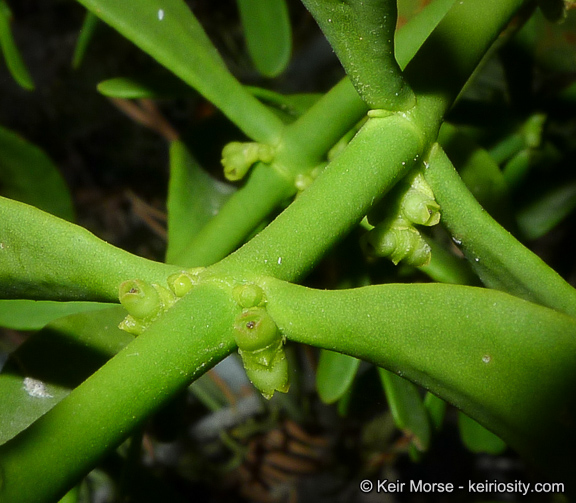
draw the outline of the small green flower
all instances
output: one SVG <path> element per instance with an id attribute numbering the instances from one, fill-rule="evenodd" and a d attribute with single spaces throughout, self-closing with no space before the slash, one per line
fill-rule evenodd
<path id="1" fill-rule="evenodd" d="M 388 257 L 396 266 L 401 260 L 405 263 L 416 267 L 426 265 L 430 262 L 431 256 L 431 249 L 421 235 L 418 230 L 408 223 L 402 220 L 397 220 L 393 221 L 384 221 L 369 232 L 365 238 L 365 247 L 370 255 L 382 257 Z"/>
<path id="2" fill-rule="evenodd" d="M 224 167 L 224 173 L 226 178 L 231 181 L 236 181 L 243 178 L 253 164 L 259 161 L 266 163 L 272 162 L 274 155 L 273 149 L 269 145 L 253 142 L 230 142 L 223 148 L 221 162 Z"/>

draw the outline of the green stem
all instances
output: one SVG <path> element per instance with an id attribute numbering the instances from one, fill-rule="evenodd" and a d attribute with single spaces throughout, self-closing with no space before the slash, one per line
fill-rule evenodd
<path id="1" fill-rule="evenodd" d="M 259 163 L 253 168 L 247 183 L 234 193 L 222 207 L 217 215 L 213 218 L 199 231 L 186 249 L 177 257 L 173 261 L 184 267 L 208 266 L 225 257 L 237 247 L 255 227 L 283 201 L 291 197 L 296 190 L 294 186 L 290 181 L 268 166 Z"/>
<path id="2" fill-rule="evenodd" d="M 266 171 L 264 167 L 256 169 L 245 185 L 237 192 L 197 236 L 179 262 L 185 266 L 208 265 L 216 262 L 235 250 L 250 233 L 282 202 L 295 194 L 296 190 L 292 184 L 274 174 L 269 175 L 269 180 L 264 176 Z M 351 128 L 364 116 L 368 109 L 365 103 L 361 100 L 348 78 L 344 78 L 297 121 L 285 129 L 278 148 L 277 161 L 292 177 L 301 172 L 307 172 L 323 161 L 327 152 Z M 401 67 L 405 67 L 455 0 L 437 0 L 426 7 L 423 12 L 397 32 L 396 56 Z"/>
<path id="3" fill-rule="evenodd" d="M 426 179 L 434 191 L 436 198 L 442 209 L 442 222 L 447 228 L 468 259 L 472 267 L 484 283 L 491 288 L 500 289 L 527 300 L 544 305 L 576 317 L 576 291 L 538 257 L 519 242 L 484 210 L 468 190 L 454 169 L 450 161 L 440 146 L 435 145 L 430 153 L 429 166 L 425 171 Z"/>
<path id="4" fill-rule="evenodd" d="M 500 436 L 532 462 L 537 462 L 550 470 L 561 469 L 563 474 L 552 473 L 556 478 L 574 469 L 573 451 L 576 445 L 572 424 L 576 417 L 576 402 L 573 391 L 576 381 L 576 320 L 561 313 L 494 290 L 454 285 L 432 284 L 410 285 L 381 285 L 348 290 L 323 291 L 310 289 L 270 278 L 263 278 L 260 283 L 268 298 L 267 310 L 285 336 L 294 341 L 344 353 L 388 369 L 420 385 L 452 403 Z"/>
<path id="5" fill-rule="evenodd" d="M 214 273 L 229 271 L 242 271 L 250 275 L 268 275 L 293 281 L 308 272 L 328 249 L 347 233 L 350 228 L 358 223 L 374 203 L 415 164 L 424 147 L 419 133 L 411 121 L 398 114 L 387 117 L 369 120 L 352 141 L 346 150 L 329 165 L 309 189 L 305 191 L 271 224 L 242 248 L 213 267 Z"/>
<path id="6" fill-rule="evenodd" d="M 395 57 L 394 46 L 397 17 L 397 0 L 303 0 L 304 4 L 314 17 L 336 53 L 357 91 L 370 108 L 393 110 L 407 110 L 415 104 L 415 97 L 410 87 L 405 81 Z"/>
<path id="7" fill-rule="evenodd" d="M 0 197 L 0 298 L 71 301 L 82 300 L 117 302 L 119 284 L 128 279 L 139 278 L 151 283 L 164 283 L 167 276 L 180 270 L 175 267 L 142 258 L 108 244 L 85 229 L 25 204 L 12 200 Z"/>
<path id="8" fill-rule="evenodd" d="M 15 503 L 56 502 L 68 489 L 74 485 L 107 453 L 116 447 L 153 412 L 157 410 L 179 391 L 231 352 L 234 346 L 232 333 L 234 318 L 239 309 L 228 292 L 213 284 L 199 286 L 174 306 L 157 322 L 26 430 L 0 447 L 0 501 Z"/>

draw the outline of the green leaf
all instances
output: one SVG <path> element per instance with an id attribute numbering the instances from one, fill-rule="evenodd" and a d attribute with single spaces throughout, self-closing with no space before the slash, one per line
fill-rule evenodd
<path id="1" fill-rule="evenodd" d="M 270 111 L 250 94 L 231 74 L 199 23 L 186 4 L 180 0 L 124 0 L 120 3 L 116 0 L 77 0 L 172 72 L 194 88 L 220 109 L 251 138 L 264 143 L 275 143 L 283 127 L 281 121 Z"/>
<path id="2" fill-rule="evenodd" d="M 99 20 L 97 16 L 91 12 L 87 12 L 84 19 L 73 55 L 72 65 L 75 69 L 79 68 L 86 53 L 88 46 L 94 35 L 99 23 Z"/>
<path id="3" fill-rule="evenodd" d="M 411 439 L 412 443 L 418 451 L 426 451 L 429 447 L 431 435 L 431 424 L 428 413 L 418 387 L 409 381 L 383 368 L 379 368 L 378 371 L 385 391 L 386 397 L 394 419 L 396 426 L 408 434 Z"/>
<path id="4" fill-rule="evenodd" d="M 11 355 L 0 375 L 0 401 L 3 405 L 0 409 L 0 444 L 4 443 L 28 426 L 69 394 L 71 390 L 95 371 L 134 338 L 116 327 L 126 312 L 118 306 L 93 312 L 72 315 L 53 322 L 30 338 Z"/>
<path id="5" fill-rule="evenodd" d="M 275 77 L 284 71 L 290 59 L 292 43 L 290 21 L 287 6 L 285 0 L 237 0 L 241 20 L 248 50 L 257 70 L 263 75 L 270 78 Z"/>
<path id="6" fill-rule="evenodd" d="M 125 280 L 138 278 L 151 283 L 166 284 L 166 278 L 171 274 L 178 272 L 177 268 L 138 257 L 102 241 L 85 229 L 60 219 L 26 204 L 0 197 L 0 298 L 48 300 L 83 300 L 117 302 L 119 285 Z"/>
<path id="7" fill-rule="evenodd" d="M 428 412 L 432 425 L 435 430 L 440 430 L 444 420 L 447 403 L 442 399 L 438 397 L 432 393 L 428 392 L 425 397 L 424 404 Z"/>
<path id="8" fill-rule="evenodd" d="M 17 134 L 0 126 L 0 193 L 5 196 L 14 199 L 33 205 L 43 210 L 70 221 L 74 220 L 74 213 L 71 196 L 65 183 L 57 168 L 50 159 L 41 149 L 30 143 Z"/>
<path id="9" fill-rule="evenodd" d="M 576 181 L 568 184 L 563 184 L 548 191 L 520 210 L 517 215 L 518 225 L 524 236 L 528 239 L 536 239 L 544 235 L 559 223 L 576 208 Z"/>
<path id="10" fill-rule="evenodd" d="M 180 258 L 201 229 L 217 214 L 222 206 L 235 191 L 234 187 L 214 179 L 202 169 L 183 143 L 175 140 L 170 146 L 170 177 L 168 193 L 168 245 L 166 255 L 166 262 L 186 266 L 192 266 L 196 264 L 180 263 Z"/>
<path id="11" fill-rule="evenodd" d="M 135 78 L 121 77 L 115 78 L 100 82 L 97 86 L 97 90 L 103 95 L 108 97 L 130 99 L 157 98 L 172 96 L 180 96 L 189 94 L 193 91 L 183 83 L 170 75 L 168 77 L 164 75 L 158 76 L 150 75 Z"/>
<path id="12" fill-rule="evenodd" d="M 491 288 L 502 290 L 530 301 L 539 303 L 576 317 L 576 291 L 538 257 L 524 246 L 487 214 L 459 178 L 450 161 L 439 146 L 435 144 L 428 159 L 429 167 L 425 171 L 426 178 L 432 187 L 442 210 L 442 222 L 452 235 L 454 241 L 462 250 L 483 283 Z"/>
<path id="13" fill-rule="evenodd" d="M 109 307 L 109 304 L 89 302 L 65 302 L 22 300 L 0 300 L 0 326 L 17 330 L 38 330 L 54 320 L 73 314 L 97 310 Z"/>
<path id="14" fill-rule="evenodd" d="M 0 0 L 0 48 L 3 52 L 6 63 L 11 74 L 18 84 L 25 89 L 30 90 L 34 90 L 34 83 L 15 44 L 10 27 L 12 15 L 10 10 L 4 0 Z"/>
<path id="15" fill-rule="evenodd" d="M 325 403 L 332 403 L 342 398 L 351 387 L 357 372 L 361 361 L 347 355 L 326 350 L 321 350 L 320 357 L 316 374 L 316 388 L 320 398 Z"/>
<path id="16" fill-rule="evenodd" d="M 313 93 L 282 94 L 267 89 L 251 86 L 245 86 L 251 93 L 260 100 L 271 107 L 282 118 L 285 123 L 291 123 L 302 115 L 316 103 L 322 96 L 323 94 Z"/>
<path id="17" fill-rule="evenodd" d="M 493 433 L 465 414 L 461 412 L 458 415 L 458 422 L 461 439 L 467 448 L 474 453 L 486 453 L 495 455 L 500 454 L 507 448 L 506 443 Z"/>

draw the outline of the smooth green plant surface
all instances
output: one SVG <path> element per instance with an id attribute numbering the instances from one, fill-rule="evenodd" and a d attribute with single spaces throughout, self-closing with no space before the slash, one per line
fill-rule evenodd
<path id="1" fill-rule="evenodd" d="M 7 174 L 0 210 L 0 323 L 15 329 L 44 328 L 14 352 L 0 376 L 0 502 L 57 502 L 152 415 L 237 348 L 249 379 L 266 399 L 290 390 L 290 343 L 302 343 L 322 349 L 316 376 L 317 393 L 327 403 L 338 401 L 345 410 L 361 360 L 375 364 L 396 425 L 411 436 L 411 456 L 418 460 L 430 446 L 448 402 L 467 414 L 459 420 L 464 441 L 473 450 L 498 452 L 508 444 L 545 475 L 565 482 L 574 470 L 576 403 L 576 290 L 501 225 L 507 194 L 530 168 L 525 156 L 540 145 L 542 119 L 535 116 L 493 146 L 492 155 L 479 145 L 483 137 L 442 122 L 493 45 L 504 44 L 534 14 L 534 3 L 521 0 L 435 0 L 396 34 L 398 3 L 394 0 L 304 0 L 349 75 L 322 96 L 285 97 L 269 90 L 246 87 L 231 73 L 191 10 L 181 0 L 78 0 L 89 10 L 74 62 L 81 62 L 97 17 L 114 28 L 218 108 L 245 136 L 223 146 L 222 161 L 227 179 L 242 182 L 236 189 L 206 174 L 183 140 L 171 138 L 166 264 L 144 259 L 108 244 L 74 223 L 70 200 L 54 166 L 41 151 L 8 130 L 0 129 L 0 169 Z M 363 228 L 362 246 L 369 255 L 389 258 L 396 265 L 431 276 L 433 283 L 373 280 L 366 267 L 352 279 L 341 277 L 336 288 L 312 288 L 301 285 L 330 251 L 355 230 Z M 287 65 L 291 41 L 286 3 L 238 0 L 250 58 L 262 76 L 277 76 Z M 14 79 L 30 88 L 9 32 L 9 10 L 0 0 L 0 41 Z M 103 83 L 99 90 L 112 97 L 155 98 L 155 83 L 116 80 Z M 537 229 L 553 227 L 574 205 L 563 193 L 547 219 L 536 220 Z M 43 199 L 37 179 L 47 174 L 53 198 Z M 282 13 L 277 38 L 267 29 L 273 13 Z"/>

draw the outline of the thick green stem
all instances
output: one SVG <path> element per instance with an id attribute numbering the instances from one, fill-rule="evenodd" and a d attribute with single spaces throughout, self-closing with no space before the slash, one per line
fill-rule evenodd
<path id="1" fill-rule="evenodd" d="M 393 110 L 407 110 L 415 104 L 415 95 L 405 81 L 395 57 L 394 47 L 397 16 L 397 0 L 302 0 L 314 17 L 329 41 L 359 94 L 370 108 Z"/>
<path id="2" fill-rule="evenodd" d="M 140 278 L 150 282 L 163 282 L 168 275 L 177 271 L 177 267 L 147 260 L 110 245 L 83 228 L 56 217 L 26 204 L 0 197 L 0 298 L 47 300 L 84 300 L 117 302 L 118 284 L 127 279 Z"/>
<path id="3" fill-rule="evenodd" d="M 576 321 L 571 317 L 498 291 L 465 286 L 434 284 L 412 285 L 383 285 L 347 290 L 325 291 L 311 289 L 264 277 L 260 283 L 268 299 L 267 310 L 283 333 L 291 340 L 348 354 L 394 371 L 452 403 L 499 435 L 529 460 L 548 470 L 555 477 L 562 477 L 574 470 L 573 450 L 576 446 L 573 424 L 576 417 L 576 402 L 573 390 L 576 383 Z"/>
<path id="4" fill-rule="evenodd" d="M 250 275 L 269 275 L 288 280 L 299 278 L 312 268 L 327 250 L 348 232 L 350 228 L 359 222 L 371 206 L 415 164 L 424 146 L 420 135 L 415 126 L 409 119 L 398 114 L 387 117 L 369 120 L 352 141 L 346 150 L 332 162 L 310 188 L 305 191 L 271 224 L 242 248 L 213 267 L 213 272 L 241 270 Z"/>
<path id="5" fill-rule="evenodd" d="M 425 171 L 426 178 L 433 189 L 437 200 L 442 207 L 442 222 L 452 234 L 454 240 L 466 255 L 472 267 L 487 286 L 505 291 L 528 300 L 559 310 L 572 316 L 576 316 L 576 291 L 538 257 L 519 242 L 484 210 L 468 190 L 456 172 L 449 159 L 439 145 L 434 145 L 428 160 L 430 166 Z"/>
<path id="6" fill-rule="evenodd" d="M 30 427 L 0 447 L 0 501 L 14 503 L 54 502 L 76 483 L 106 454 L 118 446 L 143 420 L 191 382 L 196 379 L 233 350 L 233 322 L 239 309 L 229 293 L 212 284 L 199 286 L 181 300 L 157 322 Z"/>

